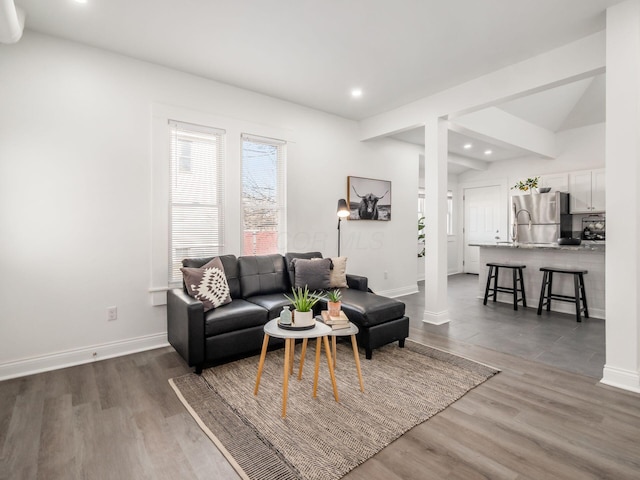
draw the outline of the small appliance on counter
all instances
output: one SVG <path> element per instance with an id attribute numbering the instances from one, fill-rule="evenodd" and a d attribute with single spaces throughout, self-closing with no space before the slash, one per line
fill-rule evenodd
<path id="1" fill-rule="evenodd" d="M 606 239 L 606 222 L 604 216 L 600 215 L 590 215 L 583 218 L 582 221 L 582 240 L 600 240 L 602 241 Z"/>

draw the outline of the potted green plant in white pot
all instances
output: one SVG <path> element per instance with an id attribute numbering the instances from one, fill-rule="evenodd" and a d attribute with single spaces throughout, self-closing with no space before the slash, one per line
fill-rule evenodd
<path id="1" fill-rule="evenodd" d="M 292 289 L 293 297 L 285 296 L 292 304 L 294 308 L 293 317 L 293 326 L 297 328 L 304 328 L 312 326 L 315 324 L 313 308 L 323 296 L 314 291 L 310 293 L 308 287 L 305 286 L 304 289 L 300 287 Z"/>

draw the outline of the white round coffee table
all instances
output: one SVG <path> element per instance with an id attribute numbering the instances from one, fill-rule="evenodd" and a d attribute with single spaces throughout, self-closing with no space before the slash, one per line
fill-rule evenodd
<path id="1" fill-rule="evenodd" d="M 288 380 L 293 371 L 293 362 L 295 343 L 295 339 L 304 339 L 301 355 L 301 368 L 304 361 L 304 356 L 306 352 L 306 346 L 309 338 L 316 338 L 316 356 L 313 395 L 314 399 L 316 397 L 318 381 L 320 359 L 321 353 L 321 338 L 323 341 L 330 375 L 332 383 L 335 401 L 339 403 L 339 398 L 337 388 L 331 351 L 329 346 L 328 337 L 332 332 L 332 328 L 317 321 L 313 328 L 305 330 L 291 330 L 278 327 L 278 319 L 273 319 L 264 326 L 264 337 L 255 386 L 254 395 L 258 394 L 259 386 L 267 350 L 269 337 L 285 339 L 284 366 L 282 417 L 286 417 L 286 410 L 288 394 Z"/>

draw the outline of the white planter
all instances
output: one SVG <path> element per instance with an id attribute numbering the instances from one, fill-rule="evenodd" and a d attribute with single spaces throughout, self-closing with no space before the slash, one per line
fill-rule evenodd
<path id="1" fill-rule="evenodd" d="M 314 315 L 312 311 L 306 312 L 300 312 L 294 309 L 293 324 L 294 327 L 306 327 L 315 324 Z"/>

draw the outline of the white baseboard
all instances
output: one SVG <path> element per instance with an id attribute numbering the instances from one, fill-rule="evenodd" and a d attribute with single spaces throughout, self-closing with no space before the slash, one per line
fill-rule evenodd
<path id="1" fill-rule="evenodd" d="M 393 289 L 381 291 L 376 291 L 375 293 L 382 296 L 393 298 L 416 293 L 419 291 L 417 285 L 410 285 L 404 287 Z"/>
<path id="2" fill-rule="evenodd" d="M 168 346 L 167 332 L 119 341 L 79 348 L 0 364 L 0 381 L 63 368 L 84 364 L 162 347 Z"/>
<path id="3" fill-rule="evenodd" d="M 425 310 L 423 317 L 423 322 L 434 325 L 441 325 L 449 322 L 450 318 L 449 311 L 445 310 L 440 312 L 431 312 Z"/>
<path id="4" fill-rule="evenodd" d="M 640 393 L 640 372 L 636 371 L 627 370 L 611 366 L 605 365 L 603 371 L 603 378 L 601 379 L 601 383 L 618 388 L 637 393 Z"/>

